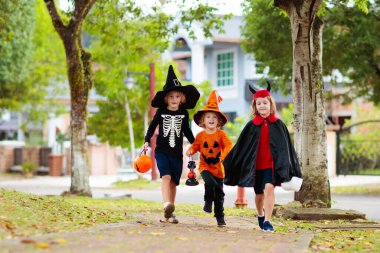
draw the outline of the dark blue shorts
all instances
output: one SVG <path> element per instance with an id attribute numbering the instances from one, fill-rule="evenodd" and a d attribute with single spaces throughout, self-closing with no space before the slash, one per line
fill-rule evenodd
<path id="1" fill-rule="evenodd" d="M 259 170 L 255 170 L 255 181 L 254 188 L 255 194 L 262 194 L 265 187 L 265 184 L 269 183 L 273 184 L 273 169 L 271 168 L 267 168 L 269 169 Z"/>
<path id="2" fill-rule="evenodd" d="M 157 164 L 158 169 L 160 173 L 161 178 L 166 175 L 170 175 L 172 179 L 176 184 L 177 185 L 179 185 L 180 179 L 182 174 L 182 170 L 183 162 L 182 157 L 176 157 L 168 155 L 159 151 L 155 151 L 155 157 Z"/>

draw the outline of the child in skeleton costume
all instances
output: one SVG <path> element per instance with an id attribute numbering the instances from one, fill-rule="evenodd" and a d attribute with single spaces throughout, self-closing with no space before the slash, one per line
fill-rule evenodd
<path id="1" fill-rule="evenodd" d="M 158 108 L 152 121 L 150 124 L 145 137 L 144 149 L 146 149 L 157 126 L 159 127 L 159 133 L 157 137 L 155 152 L 155 157 L 162 182 L 161 186 L 164 204 L 164 221 L 174 223 L 179 223 L 173 213 L 175 208 L 176 187 L 179 183 L 182 172 L 183 156 L 183 136 L 184 134 L 191 144 L 195 140 L 189 125 L 189 115 L 186 109 L 190 109 L 194 108 L 200 96 L 196 88 L 192 85 L 182 86 L 175 74 L 172 66 L 170 64 L 168 72 L 166 83 L 162 91 L 157 92 L 151 103 L 152 107 Z"/>
<path id="2" fill-rule="evenodd" d="M 284 123 L 275 116 L 276 111 L 275 104 L 270 93 L 270 85 L 268 81 L 268 86 L 266 90 L 262 90 L 256 91 L 250 87 L 249 88 L 253 95 L 252 107 L 253 109 L 253 119 L 246 124 L 239 137 L 236 144 L 225 159 L 224 164 L 226 171 L 226 175 L 224 183 L 227 185 L 247 187 L 254 187 L 255 195 L 255 202 L 258 214 L 258 222 L 261 229 L 266 232 L 274 232 L 274 229 L 270 221 L 274 206 L 275 200 L 274 192 L 275 186 L 281 185 L 281 183 L 290 181 L 292 176 L 301 177 L 301 172 L 298 160 L 287 129 Z"/>
<path id="3" fill-rule="evenodd" d="M 199 170 L 205 183 L 205 191 L 204 198 L 205 204 L 203 210 L 208 213 L 212 213 L 212 204 L 214 201 L 214 215 L 217 221 L 217 226 L 225 226 L 223 204 L 225 195 L 223 189 L 224 168 L 222 162 L 225 157 L 232 147 L 232 144 L 224 131 L 220 129 L 227 121 L 227 117 L 223 113 L 219 111 L 218 102 L 221 102 L 222 98 L 217 95 L 216 91 L 213 91 L 210 96 L 206 105 L 203 110 L 199 110 L 194 116 L 195 123 L 204 129 L 202 132 L 198 133 L 194 142 L 187 152 L 188 157 L 200 151 L 200 161 Z"/>

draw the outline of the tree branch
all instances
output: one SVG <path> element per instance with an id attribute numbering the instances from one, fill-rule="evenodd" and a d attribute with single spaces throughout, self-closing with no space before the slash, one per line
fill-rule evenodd
<path id="1" fill-rule="evenodd" d="M 45 4 L 51 17 L 53 25 L 56 30 L 62 39 L 64 38 L 64 32 L 66 28 L 66 27 L 63 23 L 58 13 L 55 5 L 54 0 L 44 0 L 45 2 Z"/>
<path id="2" fill-rule="evenodd" d="M 71 18 L 69 25 L 70 28 L 73 29 L 77 30 L 91 9 L 97 0 L 76 0 L 75 3 L 75 7 L 74 12 Z"/>

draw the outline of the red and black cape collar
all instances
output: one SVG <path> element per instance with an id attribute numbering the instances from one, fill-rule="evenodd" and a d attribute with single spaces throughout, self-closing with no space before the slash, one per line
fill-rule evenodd
<path id="1" fill-rule="evenodd" d="M 259 114 L 255 116 L 252 120 L 254 124 L 258 126 L 262 124 L 265 118 L 264 118 L 260 115 Z M 278 119 L 274 114 L 270 114 L 266 119 L 268 119 L 269 122 L 273 123 L 277 121 Z"/>

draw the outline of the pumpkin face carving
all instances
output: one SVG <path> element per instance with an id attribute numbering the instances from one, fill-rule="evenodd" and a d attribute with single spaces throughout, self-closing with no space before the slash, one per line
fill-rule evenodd
<path id="1" fill-rule="evenodd" d="M 221 152 L 219 148 L 220 146 L 218 142 L 213 140 L 208 143 L 206 140 L 203 144 L 202 156 L 205 162 L 209 165 L 213 164 L 213 165 L 217 164 L 220 160 Z"/>

